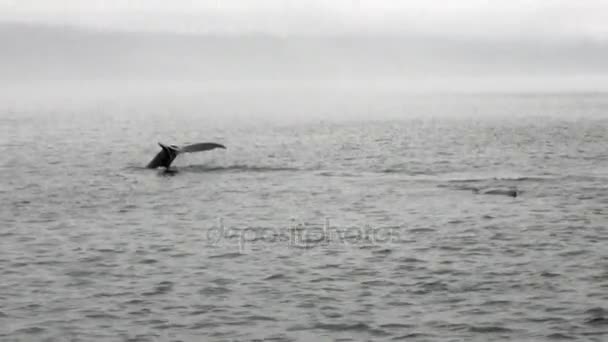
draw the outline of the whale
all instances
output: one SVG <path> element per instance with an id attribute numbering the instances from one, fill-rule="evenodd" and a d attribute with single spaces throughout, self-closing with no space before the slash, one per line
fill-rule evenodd
<path id="1" fill-rule="evenodd" d="M 477 194 L 492 195 L 502 195 L 512 197 L 517 197 L 519 193 L 517 190 L 513 189 L 500 189 L 482 190 L 475 188 L 473 188 L 473 193 Z"/>
<path id="2" fill-rule="evenodd" d="M 217 148 L 226 149 L 224 145 L 216 143 L 210 142 L 206 142 L 187 145 L 180 147 L 176 145 L 168 145 L 158 142 L 158 145 L 161 147 L 161 151 L 157 153 L 155 157 L 147 164 L 146 168 L 155 169 L 159 167 L 163 167 L 168 170 L 170 166 L 177 156 L 183 153 L 189 153 L 205 151 L 212 150 Z"/>

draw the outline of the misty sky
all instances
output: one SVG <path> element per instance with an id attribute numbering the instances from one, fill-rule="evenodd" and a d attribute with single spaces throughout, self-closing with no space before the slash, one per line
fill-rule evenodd
<path id="1" fill-rule="evenodd" d="M 607 40 L 608 36 L 608 0 L 513 0 L 509 1 L 481 0 L 442 1 L 434 0 L 199 0 L 0 0 L 0 20 L 9 21 L 61 24 L 134 31 L 154 31 L 216 33 L 220 32 L 236 33 L 251 32 L 287 35 L 296 34 L 392 33 L 469 37 L 551 39 L 571 38 L 578 39 Z"/>
<path id="2" fill-rule="evenodd" d="M 0 79 L 11 83 L 22 82 L 28 90 L 34 82 L 85 81 L 131 82 L 140 81 L 146 84 L 164 84 L 169 81 L 184 82 L 226 82 L 233 85 L 239 81 L 272 82 L 335 82 L 346 85 L 361 84 L 366 87 L 390 84 L 416 90 L 426 84 L 429 89 L 439 88 L 484 90 L 492 87 L 518 91 L 533 84 L 535 89 L 571 89 L 608 90 L 608 0 L 459 0 L 170 0 L 0 0 Z"/>

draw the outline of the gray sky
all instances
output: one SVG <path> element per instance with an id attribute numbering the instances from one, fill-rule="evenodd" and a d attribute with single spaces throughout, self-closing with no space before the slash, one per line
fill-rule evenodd
<path id="1" fill-rule="evenodd" d="M 409 88 L 486 90 L 491 88 L 517 90 L 533 85 L 533 89 L 608 89 L 608 0 L 349 0 L 0 0 L 0 81 L 22 82 L 28 90 L 34 81 L 46 82 L 92 80 L 109 83 L 127 80 L 149 85 L 170 82 L 206 82 L 231 85 L 237 81 L 303 83 L 320 82 L 349 86 Z M 141 34 L 114 31 L 165 32 L 170 34 Z M 173 35 L 177 33 L 201 33 L 201 35 Z M 73 26 L 96 29 L 81 31 Z"/>
<path id="2" fill-rule="evenodd" d="M 455 1 L 419 0 L 183 0 L 0 0 L 0 20 L 77 25 L 99 28 L 140 31 L 209 32 L 259 32 L 279 34 L 381 33 L 429 34 L 447 36 L 482 37 L 498 38 L 503 37 L 557 39 L 566 38 L 579 38 L 599 40 L 608 40 L 608 1 L 604 0 L 465 0 Z"/>

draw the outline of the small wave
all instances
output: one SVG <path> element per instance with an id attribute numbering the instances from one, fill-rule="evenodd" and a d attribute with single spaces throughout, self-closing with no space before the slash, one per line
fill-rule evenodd
<path id="1" fill-rule="evenodd" d="M 409 302 L 400 301 L 397 301 L 393 302 L 389 302 L 386 304 L 390 306 L 401 307 L 409 307 L 413 305 L 413 304 Z"/>
<path id="2" fill-rule="evenodd" d="M 406 257 L 401 259 L 400 258 L 400 262 L 407 263 L 423 263 L 426 261 L 419 259 L 418 259 L 414 257 Z"/>
<path id="3" fill-rule="evenodd" d="M 128 171 L 134 171 L 151 170 L 147 168 L 146 167 L 141 165 L 132 164 L 123 168 L 123 170 Z"/>
<path id="4" fill-rule="evenodd" d="M 311 283 L 328 282 L 334 281 L 337 279 L 330 277 L 318 277 L 320 278 L 315 278 L 310 280 Z"/>
<path id="5" fill-rule="evenodd" d="M 489 300 L 482 303 L 481 302 L 481 306 L 500 306 L 511 305 L 512 303 L 511 301 L 505 300 Z"/>
<path id="6" fill-rule="evenodd" d="M 505 333 L 512 332 L 512 330 L 508 328 L 497 326 L 471 326 L 468 331 L 479 333 Z"/>
<path id="7" fill-rule="evenodd" d="M 336 171 L 324 171 L 317 173 L 318 176 L 327 177 L 360 177 L 360 175 L 352 173 L 341 171 L 340 172 Z"/>
<path id="8" fill-rule="evenodd" d="M 246 321 L 279 321 L 275 318 L 267 316 L 256 315 L 246 316 Z"/>
<path id="9" fill-rule="evenodd" d="M 585 313 L 590 315 L 601 316 L 606 315 L 608 314 L 608 310 L 601 307 L 595 307 L 585 311 Z"/>
<path id="10" fill-rule="evenodd" d="M 151 291 L 142 293 L 142 295 L 147 296 L 151 296 L 163 294 L 170 292 L 173 288 L 173 282 L 167 281 L 162 281 Z"/>
<path id="11" fill-rule="evenodd" d="M 93 295 L 94 298 L 105 298 L 118 297 L 130 295 L 133 293 L 129 292 L 124 292 L 114 293 L 102 292 Z"/>
<path id="12" fill-rule="evenodd" d="M 553 278 L 554 277 L 559 277 L 560 275 L 559 273 L 555 273 L 547 271 L 545 271 L 540 274 L 541 277 Z"/>
<path id="13" fill-rule="evenodd" d="M 383 324 L 379 325 L 380 328 L 391 329 L 410 329 L 415 328 L 415 325 L 411 324 L 401 323 L 386 323 L 388 324 Z"/>
<path id="14" fill-rule="evenodd" d="M 316 267 L 318 269 L 326 269 L 341 268 L 341 265 L 339 264 L 327 264 L 323 265 Z"/>
<path id="15" fill-rule="evenodd" d="M 545 181 L 554 180 L 555 178 L 556 177 L 551 177 L 531 176 L 525 176 L 521 177 L 499 177 L 493 178 L 493 180 L 504 181 L 514 181 L 518 182 L 531 181 Z"/>
<path id="16" fill-rule="evenodd" d="M 186 172 L 255 172 L 259 173 L 266 172 L 290 172 L 301 171 L 301 169 L 291 167 L 269 166 L 256 166 L 241 164 L 237 164 L 233 165 L 223 166 L 199 165 L 192 165 L 183 167 L 179 167 L 179 170 Z"/>
<path id="17" fill-rule="evenodd" d="M 498 177 L 476 178 L 450 179 L 446 181 L 449 183 L 478 183 L 496 181 L 519 182 L 524 182 L 528 181 L 535 182 L 549 181 L 557 178 L 552 177 L 530 176 L 523 176 L 521 177 Z"/>
<path id="18" fill-rule="evenodd" d="M 467 178 L 463 179 L 448 179 L 447 182 L 450 183 L 475 183 L 487 181 L 490 180 L 487 178 Z"/>
<path id="19" fill-rule="evenodd" d="M 91 312 L 93 313 L 89 313 L 85 314 L 85 317 L 97 320 L 110 319 L 120 319 L 120 317 L 115 315 L 107 314 L 109 313 L 99 312 Z"/>
<path id="20" fill-rule="evenodd" d="M 372 254 L 383 255 L 387 255 L 392 253 L 392 250 L 389 248 L 385 248 L 380 250 L 372 251 Z"/>
<path id="21" fill-rule="evenodd" d="M 188 326 L 184 324 L 174 323 L 160 323 L 162 324 L 155 325 L 154 328 L 155 329 L 163 330 L 172 329 L 182 329 L 187 327 Z"/>
<path id="22" fill-rule="evenodd" d="M 220 326 L 220 323 L 208 322 L 204 321 L 206 322 L 200 322 L 192 325 L 187 329 L 194 330 L 198 330 L 202 329 L 206 330 Z"/>
<path id="23" fill-rule="evenodd" d="M 383 280 L 379 279 L 380 280 L 375 280 L 365 281 L 361 282 L 361 286 L 362 285 L 365 287 L 387 287 L 395 285 L 395 283 L 391 281 L 387 280 Z"/>
<path id="24" fill-rule="evenodd" d="M 95 273 L 95 272 L 88 270 L 71 270 L 67 272 L 66 271 L 65 275 L 71 277 L 89 277 L 94 275 Z"/>
<path id="25" fill-rule="evenodd" d="M 586 320 L 585 323 L 591 325 L 608 325 L 608 318 L 602 317 L 594 317 Z"/>
<path id="26" fill-rule="evenodd" d="M 409 340 L 420 339 L 434 336 L 424 333 L 413 332 L 405 335 L 403 335 L 393 338 L 393 340 Z"/>
<path id="27" fill-rule="evenodd" d="M 451 323 L 446 321 L 440 320 L 436 321 L 429 321 L 425 323 L 437 329 L 455 331 L 464 331 L 468 329 L 470 329 L 470 325 L 462 323 Z"/>
<path id="28" fill-rule="evenodd" d="M 346 331 L 367 332 L 376 335 L 385 336 L 389 334 L 383 330 L 370 327 L 370 326 L 364 323 L 355 323 L 351 324 L 345 323 L 341 324 L 341 323 L 332 324 L 326 323 L 317 323 L 311 328 L 329 331 L 337 331 L 342 332 Z"/>
<path id="29" fill-rule="evenodd" d="M 414 228 L 409 230 L 409 233 L 430 233 L 435 232 L 435 229 L 429 228 Z"/>
<path id="30" fill-rule="evenodd" d="M 234 280 L 226 278 L 217 278 L 210 281 L 212 283 L 221 286 L 228 285 L 234 283 Z"/>
<path id="31" fill-rule="evenodd" d="M 414 177 L 419 176 L 432 176 L 437 174 L 438 173 L 430 170 L 417 170 L 417 171 L 405 169 L 397 168 L 387 168 L 378 171 L 379 173 L 390 174 L 403 174 L 405 175 Z"/>
<path id="32" fill-rule="evenodd" d="M 221 286 L 207 286 L 209 287 L 205 287 L 198 291 L 199 294 L 206 295 L 218 295 L 225 294 L 231 292 L 231 290 L 225 287 Z"/>
<path id="33" fill-rule="evenodd" d="M 234 252 L 232 253 L 228 253 L 216 255 L 212 255 L 207 258 L 234 258 L 239 257 L 245 255 L 242 253 L 238 252 Z"/>
<path id="34" fill-rule="evenodd" d="M 21 329 L 14 331 L 14 333 L 19 334 L 40 334 L 46 331 L 45 329 L 41 327 L 33 326 L 34 327 L 29 327 Z"/>
<path id="35" fill-rule="evenodd" d="M 286 278 L 284 277 L 286 276 L 280 273 L 278 274 L 274 274 L 266 277 L 264 280 L 269 280 L 282 279 Z"/>
<path id="36" fill-rule="evenodd" d="M 575 338 L 569 335 L 564 334 L 560 333 L 554 333 L 546 336 L 548 337 L 546 338 L 553 340 L 571 340 L 575 339 Z"/>
<path id="37" fill-rule="evenodd" d="M 594 326 L 603 325 L 608 325 L 608 318 L 604 316 L 607 314 L 607 310 L 603 308 L 599 307 L 595 307 L 586 311 L 585 313 L 591 316 L 591 317 L 585 320 L 585 323 L 589 325 L 596 325 Z"/>

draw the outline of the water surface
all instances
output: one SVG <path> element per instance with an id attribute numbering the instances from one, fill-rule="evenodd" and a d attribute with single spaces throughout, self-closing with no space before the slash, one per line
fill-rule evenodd
<path id="1" fill-rule="evenodd" d="M 7 107 L 1 112 L 3 181 L 0 190 L 0 339 L 7 340 L 192 341 L 269 339 L 278 341 L 349 340 L 405 340 L 422 341 L 575 340 L 604 341 L 608 335 L 608 154 L 606 150 L 608 97 L 597 95 L 406 97 L 342 99 L 299 107 L 288 101 L 273 106 L 270 94 L 256 101 L 230 102 L 215 99 L 189 106 L 123 105 L 119 102 L 77 107 Z M 225 144 L 229 149 L 182 156 L 175 161 L 176 174 L 142 168 L 158 151 L 157 141 L 174 144 L 213 141 Z M 518 197 L 484 194 L 495 191 L 517 190 Z"/>

